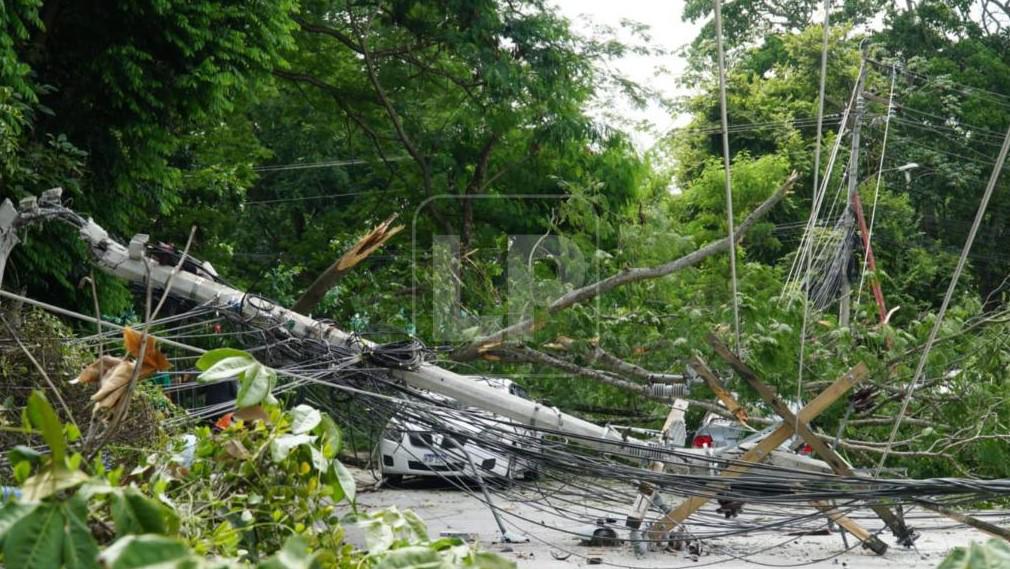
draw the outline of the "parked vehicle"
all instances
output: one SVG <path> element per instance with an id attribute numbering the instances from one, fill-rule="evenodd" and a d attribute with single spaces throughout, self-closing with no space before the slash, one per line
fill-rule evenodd
<path id="1" fill-rule="evenodd" d="M 481 444 L 481 440 L 498 440 L 502 444 L 515 445 L 517 440 L 536 439 L 532 431 L 503 422 L 499 423 L 501 429 L 512 436 L 504 436 L 501 432 L 461 419 L 447 419 L 445 432 L 437 432 L 428 427 L 394 416 L 386 425 L 378 447 L 380 471 L 383 480 L 396 484 L 406 476 L 428 477 L 432 476 L 455 477 L 475 477 L 477 468 L 483 476 L 494 476 L 510 479 L 531 478 L 536 475 L 535 466 L 516 456 L 496 451 Z M 524 388 L 508 379 L 477 376 L 471 376 L 473 380 L 528 400 L 528 394 Z M 492 420 L 499 419 L 495 414 L 471 409 Z"/>

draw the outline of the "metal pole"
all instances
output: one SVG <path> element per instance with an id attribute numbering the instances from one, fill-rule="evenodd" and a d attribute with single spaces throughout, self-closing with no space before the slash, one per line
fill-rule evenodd
<path id="1" fill-rule="evenodd" d="M 857 80 L 857 95 L 853 120 L 849 166 L 847 174 L 848 182 L 848 188 L 845 215 L 846 221 L 844 225 L 846 234 L 853 225 L 854 217 L 854 208 L 853 204 L 858 190 L 858 172 L 860 145 L 860 132 L 864 109 L 863 89 L 865 76 L 865 65 Z M 851 292 L 847 268 L 851 250 L 850 240 L 846 238 L 843 243 L 845 264 L 843 268 L 841 292 L 839 302 L 839 324 L 843 327 L 849 326 L 851 308 L 850 303 Z"/>
<path id="2" fill-rule="evenodd" d="M 736 262 L 736 246 L 734 220 L 729 141 L 726 92 L 726 75 L 721 14 L 721 0 L 714 0 L 714 12 L 718 51 L 718 65 L 723 156 L 724 164 L 724 179 L 729 247 L 729 255 L 733 317 L 735 342 L 734 348 L 738 354 L 741 348 L 739 305 Z"/>

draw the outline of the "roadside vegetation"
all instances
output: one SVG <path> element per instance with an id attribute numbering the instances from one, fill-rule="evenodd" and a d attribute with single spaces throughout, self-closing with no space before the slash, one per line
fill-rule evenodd
<path id="1" fill-rule="evenodd" d="M 705 336 L 733 337 L 729 258 L 721 251 L 654 277 L 626 281 L 558 308 L 548 304 L 563 294 L 639 267 L 660 267 L 722 239 L 727 231 L 711 1 L 688 0 L 683 15 L 706 25 L 685 49 L 691 67 L 682 79 L 696 94 L 675 102 L 620 75 L 621 56 L 662 53 L 644 25 L 581 33 L 544 0 L 408 0 L 224 2 L 179 0 L 103 3 L 13 0 L 0 7 L 0 198 L 20 200 L 59 185 L 71 206 L 124 240 L 139 232 L 181 246 L 196 227 L 192 251 L 235 286 L 292 307 L 325 269 L 375 227 L 384 235 L 304 310 L 378 342 L 411 335 L 438 351 L 442 366 L 517 379 L 538 399 L 591 419 L 657 428 L 669 404 L 642 396 L 644 381 L 622 362 L 653 373 L 680 374 L 691 355 L 716 363 Z M 877 271 L 864 270 L 861 243 L 845 271 L 853 285 L 851 318 L 846 326 L 834 300 L 807 312 L 795 265 L 802 236 L 809 233 L 819 245 L 837 241 L 826 222 L 809 231 L 822 37 L 820 1 L 736 0 L 726 4 L 727 75 L 734 210 L 737 225 L 786 187 L 783 198 L 748 226 L 737 252 L 742 354 L 767 382 L 791 399 L 808 399 L 860 361 L 871 369 L 870 389 L 822 414 L 817 426 L 853 464 L 875 465 L 887 449 L 891 465 L 914 477 L 1010 478 L 1010 319 L 1008 313 L 1010 179 L 1001 178 L 959 288 L 893 444 L 889 437 L 1010 120 L 1010 11 L 997 0 L 838 3 L 831 15 L 826 78 L 822 171 L 862 68 L 866 78 L 858 194 L 872 222 Z M 160 561 L 167 567 L 505 567 L 508 563 L 453 539 L 432 539 L 410 511 L 356 509 L 354 481 L 341 461 L 345 429 L 314 408 L 269 396 L 274 372 L 221 338 L 200 338 L 205 377 L 225 361 L 244 383 L 238 398 L 246 416 L 223 426 L 171 427 L 163 419 L 180 414 L 152 378 L 138 382 L 124 426 L 95 448 L 85 448 L 96 386 L 67 384 L 98 356 L 69 339 L 94 332 L 3 301 L 0 349 L 0 439 L 8 455 L 0 480 L 33 500 L 0 509 L 0 538 L 7 567 L 143 567 Z M 27 231 L 5 267 L 3 288 L 126 325 L 144 321 L 145 294 L 93 269 L 76 233 L 55 223 Z M 688 115 L 688 125 L 659 135 L 652 149 L 635 148 L 627 125 L 611 119 L 618 100 Z M 846 138 L 825 188 L 837 208 L 850 151 Z M 730 383 L 755 418 L 770 413 L 743 384 Z M 485 341 L 526 316 L 528 334 L 502 342 Z M 367 548 L 347 546 L 343 531 L 352 524 L 366 528 Z M 509 257 L 516 235 L 537 244 L 523 263 Z M 878 283 L 890 311 L 882 323 L 871 287 Z M 711 405 L 715 394 L 697 385 L 688 398 Z M 713 406 L 693 405 L 689 428 Z M 458 291 L 458 302 L 443 303 L 445 290 Z"/>

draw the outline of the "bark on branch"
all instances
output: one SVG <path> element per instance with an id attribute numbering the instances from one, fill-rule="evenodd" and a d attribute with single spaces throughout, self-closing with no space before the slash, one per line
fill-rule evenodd
<path id="1" fill-rule="evenodd" d="M 394 214 L 374 228 L 351 247 L 335 262 L 319 275 L 293 306 L 292 310 L 306 315 L 318 305 L 328 291 L 348 272 L 403 229 L 403 224 L 392 228 L 391 224 L 398 217 Z"/>
<path id="2" fill-rule="evenodd" d="M 681 384 L 686 383 L 686 379 L 683 375 L 653 372 L 636 364 L 621 359 L 598 346 L 593 346 L 593 353 L 594 361 L 598 361 L 606 367 L 614 371 L 630 376 L 639 378 L 650 383 L 673 384 Z"/>
<path id="3" fill-rule="evenodd" d="M 659 278 L 698 264 L 709 257 L 729 249 L 729 241 L 728 237 L 707 244 L 691 253 L 659 266 L 628 269 L 597 282 L 574 290 L 557 299 L 548 306 L 547 314 L 553 314 L 625 285 L 646 280 Z M 528 319 L 489 335 L 479 338 L 452 353 L 451 358 L 458 361 L 468 361 L 477 358 L 482 353 L 504 343 L 507 337 L 528 333 L 537 325 L 533 319 Z M 781 201 L 799 177 L 794 171 L 776 192 L 747 216 L 737 229 L 735 237 L 738 242 L 751 229 L 753 225 Z"/>

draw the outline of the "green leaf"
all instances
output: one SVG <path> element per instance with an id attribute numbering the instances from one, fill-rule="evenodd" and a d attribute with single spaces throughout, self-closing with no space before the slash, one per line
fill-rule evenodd
<path id="1" fill-rule="evenodd" d="M 14 463 L 13 470 L 14 479 L 20 484 L 22 484 L 30 477 L 32 469 L 32 464 L 26 460 L 15 464 Z"/>
<path id="2" fill-rule="evenodd" d="M 350 503 L 354 504 L 356 496 L 356 483 L 351 473 L 340 461 L 335 459 L 333 463 L 335 473 L 340 486 L 344 494 Z"/>
<path id="3" fill-rule="evenodd" d="M 374 569 L 443 569 L 449 567 L 438 552 L 424 546 L 409 546 L 389 551 L 378 565 Z"/>
<path id="4" fill-rule="evenodd" d="M 1010 544 L 1002 540 L 994 538 L 983 544 L 973 542 L 967 549 L 960 547 L 953 550 L 936 569 L 1010 569 Z"/>
<path id="5" fill-rule="evenodd" d="M 218 348 L 207 352 L 198 359 L 195 366 L 198 370 L 206 371 L 222 360 L 229 358 L 241 358 L 247 360 L 255 359 L 248 353 L 241 350 L 230 348 Z"/>
<path id="6" fill-rule="evenodd" d="M 87 524 L 87 503 L 82 497 L 75 495 L 65 506 L 64 513 L 66 524 L 63 546 L 63 556 L 64 564 L 67 569 L 97 569 L 98 546 Z"/>
<path id="7" fill-rule="evenodd" d="M 426 524 L 417 514 L 411 510 L 405 510 L 400 514 L 416 538 L 421 541 L 429 541 Z"/>
<path id="8" fill-rule="evenodd" d="M 516 569 L 517 565 L 514 561 L 512 561 L 494 553 L 488 552 L 476 552 L 464 564 L 464 568 L 485 569 Z"/>
<path id="9" fill-rule="evenodd" d="M 200 559 L 195 556 L 183 542 L 173 538 L 157 535 L 125 536 L 115 542 L 99 555 L 99 561 L 109 569 L 137 569 L 157 567 L 159 569 L 188 569 L 199 566 Z"/>
<path id="10" fill-rule="evenodd" d="M 0 545 L 3 544 L 4 538 L 11 527 L 21 519 L 35 510 L 38 504 L 29 504 L 25 503 L 9 502 L 4 505 L 0 510 Z"/>
<path id="11" fill-rule="evenodd" d="M 116 527 L 117 535 L 122 536 L 129 534 L 162 534 L 169 533 L 170 520 L 166 519 L 175 513 L 166 512 L 167 508 L 161 504 L 145 496 L 134 488 L 126 488 L 119 492 L 112 494 L 112 501 L 111 510 Z"/>
<path id="12" fill-rule="evenodd" d="M 259 365 L 254 359 L 246 355 L 247 356 L 234 356 L 221 359 L 198 376 L 197 381 L 205 383 L 237 378 L 253 365 Z"/>
<path id="13" fill-rule="evenodd" d="M 66 452 L 67 444 L 63 434 L 62 425 L 55 411 L 41 391 L 36 390 L 30 395 L 27 405 L 27 412 L 29 419 L 34 427 L 42 432 L 42 436 L 49 448 L 55 463 L 62 463 Z"/>
<path id="14" fill-rule="evenodd" d="M 316 560 L 317 554 L 309 552 L 308 544 L 304 538 L 296 535 L 289 538 L 285 543 L 284 547 L 273 556 L 257 565 L 257 569 L 316 569 L 319 565 Z"/>
<path id="15" fill-rule="evenodd" d="M 318 410 L 308 405 L 302 404 L 294 408 L 291 412 L 292 416 L 291 431 L 294 434 L 302 434 L 307 433 L 315 428 L 321 421 L 321 415 Z"/>
<path id="16" fill-rule="evenodd" d="M 16 522 L 7 533 L 3 548 L 5 562 L 8 567 L 22 569 L 54 569 L 62 565 L 64 519 L 61 506 L 53 504 L 42 504 Z"/>
<path id="17" fill-rule="evenodd" d="M 285 460 L 293 449 L 299 446 L 313 443 L 317 437 L 308 435 L 300 434 L 302 435 L 282 435 L 271 441 L 271 455 L 274 462 L 279 463 Z"/>
<path id="18" fill-rule="evenodd" d="M 81 434 L 80 430 L 77 425 L 72 423 L 67 423 L 64 427 L 65 434 L 67 439 L 71 442 L 76 442 L 80 438 Z"/>
<path id="19" fill-rule="evenodd" d="M 237 407 L 247 407 L 259 404 L 269 395 L 272 388 L 275 377 L 275 372 L 271 369 L 257 362 L 253 362 L 243 373 L 241 378 L 237 396 Z"/>
<path id="20" fill-rule="evenodd" d="M 342 448 L 342 434 L 340 429 L 329 415 L 323 415 L 322 419 L 317 431 L 321 436 L 321 449 L 324 456 L 328 459 L 336 458 Z"/>
<path id="21" fill-rule="evenodd" d="M 330 463 L 321 451 L 313 446 L 310 446 L 311 459 L 313 467 L 318 471 L 325 473 L 328 468 Z"/>
<path id="22" fill-rule="evenodd" d="M 89 476 L 78 470 L 70 470 L 59 464 L 55 464 L 27 479 L 22 485 L 23 499 L 29 502 L 39 501 L 58 492 L 78 486 L 89 480 Z"/>
<path id="23" fill-rule="evenodd" d="M 8 459 L 12 465 L 16 465 L 21 462 L 25 461 L 35 465 L 44 455 L 41 453 L 29 447 L 22 445 L 17 445 L 7 452 Z"/>

